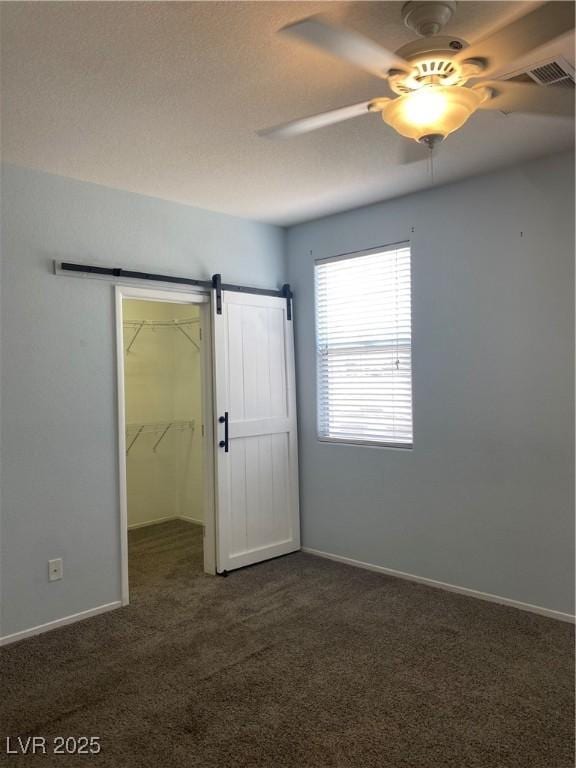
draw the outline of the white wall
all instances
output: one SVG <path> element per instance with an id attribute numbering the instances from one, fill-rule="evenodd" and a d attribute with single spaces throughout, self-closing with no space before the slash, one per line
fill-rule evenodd
<path id="1" fill-rule="evenodd" d="M 120 585 L 114 312 L 113 288 L 108 282 L 52 275 L 52 259 L 105 262 L 122 266 L 164 270 L 204 278 L 221 271 L 225 280 L 276 288 L 284 281 L 283 232 L 274 227 L 16 167 L 4 167 L 2 179 L 2 240 L 3 262 L 2 309 L 2 513 L 2 635 L 7 635 L 120 599 Z M 48 583 L 47 560 L 56 557 L 64 557 L 64 580 Z"/>
<path id="2" fill-rule="evenodd" d="M 125 353 L 125 398 L 128 453 L 126 459 L 127 479 L 128 527 L 135 527 L 169 519 L 184 517 L 195 522 L 203 522 L 203 482 L 202 391 L 200 313 L 198 306 L 163 302 L 126 299 L 123 303 Z M 140 329 L 126 323 L 160 321 L 163 325 L 146 325 Z M 194 323 L 181 327 L 187 336 L 171 323 L 190 319 Z M 172 422 L 176 423 L 163 437 L 162 430 Z M 187 423 L 187 429 L 178 429 L 180 423 Z M 146 425 L 140 434 L 137 430 Z"/>
<path id="3" fill-rule="evenodd" d="M 319 550 L 568 613 L 574 613 L 573 442 L 573 312 L 574 222 L 573 155 L 562 154 L 501 172 L 292 227 L 288 235 L 288 276 L 295 292 L 303 545 Z M 410 239 L 413 253 L 413 351 L 414 447 L 412 451 L 318 443 L 316 438 L 313 259 Z"/>

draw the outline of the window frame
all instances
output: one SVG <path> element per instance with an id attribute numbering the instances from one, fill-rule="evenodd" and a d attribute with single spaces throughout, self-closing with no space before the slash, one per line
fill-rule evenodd
<path id="1" fill-rule="evenodd" d="M 331 445 L 354 446 L 405 451 L 412 451 L 414 447 L 414 397 L 412 360 L 413 344 L 413 282 L 412 278 L 413 270 L 413 255 L 412 244 L 410 240 L 404 240 L 358 251 L 348 252 L 332 256 L 317 258 L 313 262 L 314 318 L 315 391 L 315 404 L 316 410 L 315 429 L 317 443 Z M 341 261 L 347 261 L 369 255 L 393 251 L 402 247 L 409 249 L 410 276 L 410 357 L 411 361 L 410 374 L 410 404 L 412 420 L 412 441 L 408 443 L 402 443 L 384 440 L 373 440 L 333 437 L 320 434 L 320 397 L 319 374 L 318 325 L 318 304 L 316 270 L 318 265 Z"/>

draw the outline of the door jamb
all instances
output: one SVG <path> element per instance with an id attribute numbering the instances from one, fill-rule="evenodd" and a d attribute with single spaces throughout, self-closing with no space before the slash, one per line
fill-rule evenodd
<path id="1" fill-rule="evenodd" d="M 117 284 L 114 289 L 115 295 L 117 413 L 118 438 L 119 504 L 121 573 L 121 605 L 129 605 L 128 554 L 128 529 L 125 416 L 125 369 L 123 319 L 123 299 L 132 299 L 200 305 L 201 325 L 204 338 L 201 348 L 202 388 L 204 481 L 203 486 L 204 538 L 203 542 L 204 572 L 216 574 L 215 488 L 214 431 L 212 345 L 212 319 L 210 309 L 210 293 L 204 289 L 176 290 L 165 288 L 143 288 Z"/>

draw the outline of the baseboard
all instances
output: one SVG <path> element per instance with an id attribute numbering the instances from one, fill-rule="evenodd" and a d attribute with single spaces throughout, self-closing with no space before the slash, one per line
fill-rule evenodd
<path id="1" fill-rule="evenodd" d="M 311 548 L 303 547 L 302 551 L 316 556 L 372 571 L 456 593 L 542 615 L 551 618 L 567 622 L 574 623 L 576 619 L 573 615 L 500 596 L 423 577 L 338 555 L 321 551 Z"/>
<path id="2" fill-rule="evenodd" d="M 6 645 L 70 624 L 113 610 L 122 606 L 121 600 L 102 605 L 43 624 L 5 636 L 0 637 L 0 646 Z"/>
<path id="3" fill-rule="evenodd" d="M 154 525 L 167 522 L 172 520 L 179 519 L 175 516 L 169 516 L 142 522 L 130 524 L 128 526 L 128 530 L 151 526 Z"/>
<path id="4" fill-rule="evenodd" d="M 202 520 L 186 516 L 179 516 L 175 519 L 177 519 L 197 525 L 204 526 L 204 521 Z"/>
<path id="5" fill-rule="evenodd" d="M 195 518 L 184 516 L 170 516 L 143 522 L 128 525 L 128 530 L 138 529 L 139 528 L 146 527 L 167 522 L 174 520 L 182 520 L 193 524 L 200 525 L 204 525 L 203 521 Z"/>

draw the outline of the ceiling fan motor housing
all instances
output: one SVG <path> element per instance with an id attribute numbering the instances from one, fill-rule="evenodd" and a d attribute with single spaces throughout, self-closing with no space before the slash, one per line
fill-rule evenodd
<path id="1" fill-rule="evenodd" d="M 468 46 L 467 42 L 461 38 L 442 36 L 437 36 L 423 40 L 414 41 L 403 46 L 395 53 L 410 63 L 413 68 L 410 73 L 394 71 L 389 74 L 389 83 L 392 90 L 400 95 L 416 90 L 426 85 L 463 85 L 472 73 L 466 63 L 462 64 L 453 60 L 454 54 Z"/>

